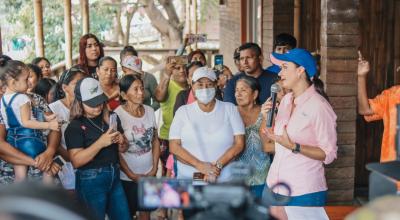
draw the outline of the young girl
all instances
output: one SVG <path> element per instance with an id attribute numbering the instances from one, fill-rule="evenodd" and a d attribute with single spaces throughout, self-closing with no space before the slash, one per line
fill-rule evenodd
<path id="1" fill-rule="evenodd" d="M 7 140 L 10 144 L 31 157 L 34 158 L 45 150 L 46 146 L 41 137 L 41 133 L 38 129 L 49 129 L 57 131 L 59 130 L 59 125 L 54 116 L 46 118 L 52 121 L 46 122 L 40 122 L 33 118 L 30 98 L 26 94 L 28 87 L 27 80 L 28 82 L 29 71 L 26 65 L 20 61 L 11 60 L 6 62 L 0 61 L 0 80 L 6 83 L 7 87 L 4 95 L 1 100 L 1 113 L 4 118 L 7 130 Z M 15 178 L 16 181 L 21 181 L 26 178 L 27 166 L 17 165 L 14 166 Z"/>

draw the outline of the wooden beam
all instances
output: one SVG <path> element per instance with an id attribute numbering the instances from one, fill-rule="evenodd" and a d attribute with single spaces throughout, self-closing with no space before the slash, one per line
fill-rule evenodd
<path id="1" fill-rule="evenodd" d="M 65 41 L 65 58 L 66 68 L 70 68 L 72 65 L 72 30 L 71 11 L 71 0 L 64 0 L 64 21 Z"/>
<path id="2" fill-rule="evenodd" d="M 294 26 L 293 30 L 295 39 L 296 37 L 297 42 L 301 42 L 301 35 L 300 31 L 301 27 L 301 0 L 294 0 Z"/>
<path id="3" fill-rule="evenodd" d="M 33 0 L 34 10 L 34 19 L 35 39 L 35 50 L 36 56 L 40 57 L 44 57 L 45 55 L 44 50 L 44 46 L 43 27 L 43 15 L 42 0 Z"/>
<path id="4" fill-rule="evenodd" d="M 90 23 L 89 8 L 89 4 L 88 0 L 80 0 L 80 4 L 82 20 L 82 35 L 88 34 L 90 31 Z"/>

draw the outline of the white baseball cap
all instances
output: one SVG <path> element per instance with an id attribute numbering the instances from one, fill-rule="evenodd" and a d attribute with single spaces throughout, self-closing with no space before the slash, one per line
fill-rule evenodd
<path id="1" fill-rule="evenodd" d="M 136 56 L 127 56 L 122 60 L 121 64 L 122 66 L 137 72 L 142 72 L 142 63 L 141 59 Z"/>
<path id="2" fill-rule="evenodd" d="M 86 77 L 78 81 L 77 85 L 76 85 L 74 93 L 77 100 L 82 102 L 90 107 L 95 107 L 109 100 L 108 99 L 108 98 L 104 93 L 100 85 L 99 81 L 95 79 L 90 77 Z"/>
<path id="3" fill-rule="evenodd" d="M 195 82 L 202 78 L 206 77 L 212 81 L 216 81 L 217 80 L 216 73 L 211 68 L 205 67 L 201 67 L 197 69 L 196 69 L 193 74 L 192 79 L 193 82 Z"/>

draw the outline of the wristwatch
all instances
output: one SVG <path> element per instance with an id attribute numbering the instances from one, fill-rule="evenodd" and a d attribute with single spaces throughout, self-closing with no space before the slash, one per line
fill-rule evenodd
<path id="1" fill-rule="evenodd" d="M 216 167 L 220 170 L 222 170 L 223 166 L 223 164 L 219 161 L 216 162 Z"/>
<path id="2" fill-rule="evenodd" d="M 301 145 L 297 143 L 295 143 L 295 147 L 296 148 L 292 149 L 292 152 L 296 154 L 299 153 L 300 153 L 300 151 Z"/>

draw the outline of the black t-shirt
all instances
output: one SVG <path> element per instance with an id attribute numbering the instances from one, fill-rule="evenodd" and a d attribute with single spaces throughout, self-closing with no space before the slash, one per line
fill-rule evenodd
<path id="1" fill-rule="evenodd" d="M 103 119 L 103 115 L 102 114 L 94 118 L 89 119 L 85 117 L 80 117 L 82 118 L 72 120 L 67 127 L 65 131 L 65 137 L 66 145 L 68 150 L 78 148 L 87 148 L 100 138 L 101 135 L 107 131 L 109 127 L 107 122 L 102 123 Z M 83 166 L 78 169 L 83 169 L 98 168 L 106 166 L 110 164 L 114 164 L 119 162 L 118 151 L 118 144 L 111 144 L 111 145 L 100 150 L 98 154 L 89 162 Z M 123 131 L 120 120 L 117 116 L 118 128 L 119 132 L 123 133 Z"/>
<path id="2" fill-rule="evenodd" d="M 95 79 L 99 80 L 98 79 L 98 77 L 96 71 L 97 66 L 92 67 L 94 66 L 88 66 L 89 75 Z"/>

